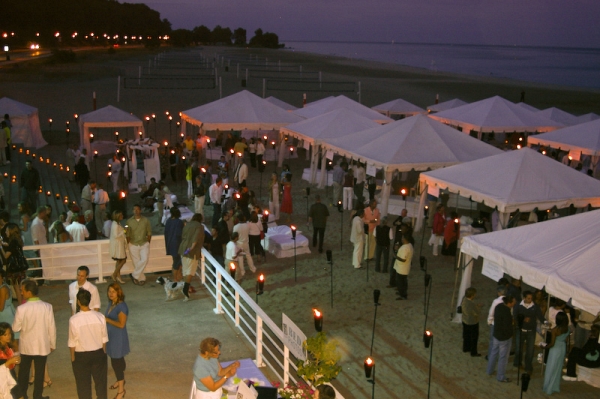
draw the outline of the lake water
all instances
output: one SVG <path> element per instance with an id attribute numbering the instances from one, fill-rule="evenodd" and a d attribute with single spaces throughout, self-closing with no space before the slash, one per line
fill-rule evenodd
<path id="1" fill-rule="evenodd" d="M 600 89 L 600 48 L 567 48 L 545 47 L 467 45 L 437 44 L 329 42 L 314 42 L 284 41 L 289 51 L 298 51 L 399 64 L 426 69 L 432 71 L 440 71 L 474 75 L 513 79 L 546 84 L 572 86 L 593 89 Z"/>

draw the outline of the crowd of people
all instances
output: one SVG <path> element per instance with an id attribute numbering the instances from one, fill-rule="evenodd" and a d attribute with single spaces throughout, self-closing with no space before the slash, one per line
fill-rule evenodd
<path id="1" fill-rule="evenodd" d="M 598 341 L 600 329 L 600 315 L 593 315 L 583 310 L 568 306 L 561 300 L 554 297 L 549 308 L 547 294 L 542 290 L 522 290 L 522 282 L 516 279 L 511 282 L 505 277 L 498 281 L 495 299 L 489 309 L 486 320 L 490 331 L 490 342 L 486 356 L 488 376 L 496 373 L 496 380 L 505 384 L 511 381 L 506 375 L 510 355 L 514 357 L 513 366 L 524 371 L 526 376 L 531 376 L 533 372 L 535 346 L 540 347 L 539 362 L 545 364 L 543 391 L 549 395 L 560 391 L 561 376 L 564 381 L 577 381 L 576 365 L 591 368 L 600 368 L 600 342 Z M 468 353 L 473 357 L 482 357 L 478 351 L 479 325 L 482 314 L 482 304 L 476 301 L 477 289 L 470 286 L 466 291 L 460 309 L 462 315 L 463 337 L 463 352 Z M 565 359 L 567 359 L 566 375 L 562 376 Z"/>

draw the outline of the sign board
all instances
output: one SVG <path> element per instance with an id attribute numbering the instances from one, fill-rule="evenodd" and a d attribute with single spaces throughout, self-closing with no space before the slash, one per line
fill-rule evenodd
<path id="1" fill-rule="evenodd" d="M 307 150 L 309 150 L 310 146 L 310 142 L 306 140 L 303 140 L 303 148 Z"/>
<path id="2" fill-rule="evenodd" d="M 497 282 L 500 279 L 504 276 L 504 272 L 500 267 L 500 266 L 484 258 L 482 272 L 482 274 L 488 277 Z"/>
<path id="3" fill-rule="evenodd" d="M 238 399 L 256 399 L 258 395 L 258 393 L 254 387 L 252 386 L 248 387 L 244 381 L 241 381 L 238 386 L 237 394 L 236 394 L 235 398 Z"/>
<path id="4" fill-rule="evenodd" d="M 367 165 L 366 173 L 368 176 L 372 176 L 375 177 L 376 175 L 376 167 L 373 165 Z"/>
<path id="5" fill-rule="evenodd" d="M 302 343 L 307 339 L 306 335 L 302 332 L 288 316 L 282 313 L 282 321 L 283 341 L 290 351 L 297 359 L 302 360 L 306 360 L 306 353 L 302 347 Z"/>
<path id="6" fill-rule="evenodd" d="M 326 153 L 326 159 L 331 160 L 333 160 L 334 155 L 333 151 L 329 150 L 327 150 Z"/>

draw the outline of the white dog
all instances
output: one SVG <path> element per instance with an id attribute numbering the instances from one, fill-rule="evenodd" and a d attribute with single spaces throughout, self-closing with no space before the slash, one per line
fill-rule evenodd
<path id="1" fill-rule="evenodd" d="M 179 282 L 175 282 L 166 277 L 160 277 L 157 278 L 156 282 L 164 286 L 165 294 L 166 292 L 166 297 L 165 301 L 168 301 L 176 299 L 179 295 L 183 296 L 183 289 L 184 283 L 183 281 Z"/>

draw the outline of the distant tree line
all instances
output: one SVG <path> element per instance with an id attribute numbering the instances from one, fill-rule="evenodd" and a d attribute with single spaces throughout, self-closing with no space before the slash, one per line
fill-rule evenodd
<path id="1" fill-rule="evenodd" d="M 191 30 L 183 29 L 172 30 L 170 21 L 161 18 L 158 12 L 143 4 L 120 3 L 114 0 L 2 0 L 2 22 L 0 26 L 0 34 L 7 32 L 9 36 L 4 39 L 0 36 L 0 42 L 14 46 L 25 46 L 35 41 L 44 47 L 54 47 L 84 45 L 100 45 L 130 43 L 143 43 L 147 45 L 157 45 L 167 35 L 171 44 L 175 46 L 206 45 L 242 46 L 276 48 L 283 47 L 276 34 L 258 29 L 248 43 L 245 29 L 239 27 L 233 31 L 229 28 L 218 25 L 211 30 L 204 25 L 198 26 Z M 10 32 L 16 32 L 13 37 Z"/>
<path id="2" fill-rule="evenodd" d="M 125 41 L 125 36 L 138 38 L 143 38 L 144 43 L 156 42 L 159 36 L 163 36 L 171 32 L 171 23 L 166 19 L 160 19 L 160 13 L 143 4 L 120 3 L 114 0 L 3 0 L 1 31 L 8 32 L 13 45 L 25 45 L 29 42 L 34 41 L 46 46 L 58 46 L 62 44 L 73 45 L 89 44 L 92 38 L 97 43 L 104 42 L 108 43 Z M 104 33 L 112 40 L 105 40 Z M 15 36 L 10 37 L 10 32 L 15 32 Z M 117 34 L 119 38 L 114 39 Z"/>
<path id="3" fill-rule="evenodd" d="M 171 32 L 170 37 L 170 43 L 175 46 L 204 45 L 236 46 L 243 47 L 247 46 L 252 47 L 275 48 L 281 48 L 285 46 L 282 42 L 280 45 L 278 36 L 274 33 L 267 32 L 263 33 L 262 29 L 257 29 L 254 36 L 247 43 L 247 33 L 245 29 L 241 28 L 237 28 L 232 32 L 230 28 L 224 28 L 218 25 L 211 31 L 208 27 L 203 25 L 195 27 L 191 30 L 183 29 L 178 29 Z"/>

